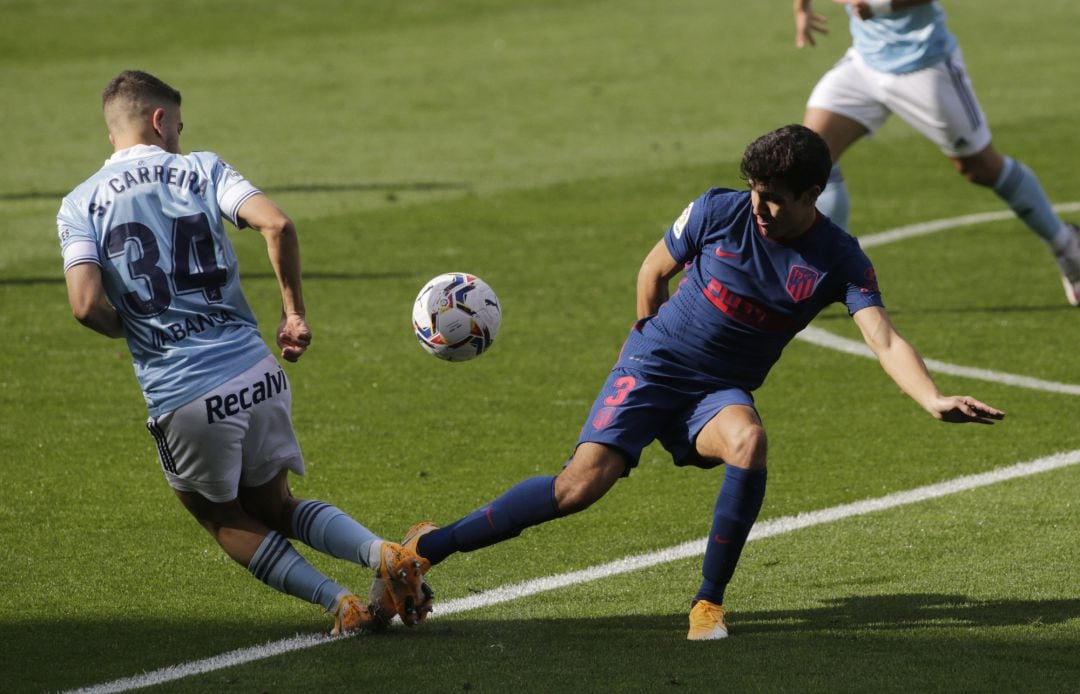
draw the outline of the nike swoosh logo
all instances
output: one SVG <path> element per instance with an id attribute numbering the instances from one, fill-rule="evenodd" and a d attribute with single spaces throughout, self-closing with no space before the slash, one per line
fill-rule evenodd
<path id="1" fill-rule="evenodd" d="M 731 540 L 723 538 L 717 534 L 713 539 L 718 544 L 730 544 Z"/>
<path id="2" fill-rule="evenodd" d="M 720 249 L 716 249 L 715 253 L 717 257 L 726 258 L 738 258 L 742 256 L 738 253 L 727 252 Z"/>

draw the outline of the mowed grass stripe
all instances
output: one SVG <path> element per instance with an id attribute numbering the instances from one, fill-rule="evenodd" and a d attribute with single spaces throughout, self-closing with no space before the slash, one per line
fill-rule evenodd
<path id="1" fill-rule="evenodd" d="M 764 521 L 757 524 L 749 537 L 750 541 L 764 539 L 848 518 L 913 504 L 1074 465 L 1080 463 L 1080 448 L 1009 466 L 984 473 L 966 476 L 909 490 L 820 510 Z M 687 542 L 654 552 L 629 557 L 577 571 L 550 576 L 501 587 L 478 594 L 441 603 L 431 619 L 491 606 L 546 592 L 606 578 L 661 564 L 703 555 L 707 542 L 706 538 Z M 216 656 L 72 691 L 87 694 L 121 692 L 152 686 L 313 647 L 351 636 L 333 637 L 322 635 L 304 635 L 237 650 Z"/>

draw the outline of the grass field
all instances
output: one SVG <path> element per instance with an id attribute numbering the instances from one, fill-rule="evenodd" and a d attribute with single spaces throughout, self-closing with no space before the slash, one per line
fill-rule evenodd
<path id="1" fill-rule="evenodd" d="M 375 531 L 395 539 L 417 520 L 452 521 L 524 477 L 558 471 L 633 319 L 633 283 L 639 262 L 687 202 L 712 185 L 740 186 L 736 167 L 745 143 L 768 129 L 799 120 L 811 85 L 848 45 L 841 9 L 818 0 L 833 29 L 815 50 L 795 50 L 789 2 L 425 0 L 401 4 L 323 0 L 270 7 L 262 3 L 0 2 L 0 95 L 6 140 L 0 158 L 0 329 L 8 337 L 0 384 L 0 442 L 5 453 L 0 513 L 0 691 L 33 692 L 86 687 L 328 629 L 316 608 L 270 591 L 229 561 L 174 500 L 160 473 L 126 348 L 77 326 L 67 306 L 54 223 L 58 200 L 110 155 L 98 99 L 106 80 L 126 67 L 152 71 L 184 92 L 184 149 L 217 151 L 270 194 L 298 221 L 314 347 L 290 372 L 296 425 L 310 470 L 293 491 L 346 508 Z M 1077 691 L 1080 680 L 1080 466 L 1073 466 L 751 542 L 727 597 L 733 639 L 701 645 L 684 641 L 687 606 L 699 580 L 700 558 L 691 557 L 497 604 L 444 614 L 417 629 L 339 640 L 161 684 L 156 691 L 901 691 Z M 796 340 L 756 397 L 770 437 L 770 484 L 761 522 L 855 502 L 1080 449 L 1078 396 L 959 376 L 938 376 L 943 391 L 972 394 L 1009 412 L 996 427 L 938 425 L 905 398 L 872 361 Z M 1065 305 L 1053 259 L 1021 222 L 1006 218 L 870 248 L 897 327 L 928 357 L 953 364 L 1080 385 L 1080 312 Z M 1031 165 L 1056 203 L 1080 201 L 1076 172 L 1079 6 L 1069 1 L 948 0 L 944 2 L 1000 149 Z M 676 468 L 653 446 L 633 475 L 591 510 L 440 565 L 429 577 L 445 605 L 514 583 L 579 570 L 705 537 L 721 474 Z M 844 156 L 853 202 L 852 232 L 864 236 L 907 224 L 1003 209 L 994 194 L 966 184 L 932 146 L 896 121 Z M 496 288 L 505 309 L 502 331 L 493 351 L 473 363 L 446 364 L 422 353 L 408 327 L 412 300 L 425 280 L 449 269 L 475 272 Z M 258 235 L 235 233 L 248 298 L 269 329 L 279 297 Z M 359 591 L 369 584 L 368 572 L 306 552 L 315 565 Z M 813 326 L 852 340 L 858 331 L 840 310 L 829 310 Z"/>

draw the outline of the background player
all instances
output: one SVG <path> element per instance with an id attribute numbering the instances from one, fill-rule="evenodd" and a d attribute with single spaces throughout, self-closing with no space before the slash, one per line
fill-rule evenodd
<path id="1" fill-rule="evenodd" d="M 704 580 L 691 605 L 689 640 L 726 638 L 723 595 L 764 498 L 766 479 L 766 435 L 750 393 L 760 385 L 788 342 L 829 303 L 843 301 L 888 375 L 931 416 L 941 421 L 991 423 L 1005 414 L 968 396 L 942 396 L 917 352 L 895 330 L 883 306 L 873 269 L 856 240 L 817 212 L 815 204 L 828 179 L 831 161 L 826 143 L 810 129 L 794 124 L 766 134 L 747 147 L 740 167 L 750 190 L 712 189 L 690 204 L 644 260 L 637 279 L 637 321 L 589 415 L 571 459 L 557 476 L 539 476 L 520 482 L 491 503 L 440 529 L 428 522 L 413 526 L 402 543 L 425 559 L 424 571 L 457 551 L 471 551 L 518 535 L 525 528 L 587 508 L 634 468 L 644 447 L 656 439 L 669 451 L 676 465 L 709 468 L 726 464 L 723 484 L 717 500 L 703 565 Z M 685 279 L 668 301 L 668 281 L 685 267 Z"/>
<path id="2" fill-rule="evenodd" d="M 827 187 L 817 206 L 842 228 L 848 229 L 849 198 L 838 160 L 853 142 L 881 127 L 890 113 L 894 113 L 939 147 L 951 159 L 958 172 L 972 182 L 992 189 L 1032 231 L 1046 242 L 1057 261 L 1068 303 L 1080 306 L 1080 229 L 1058 218 L 1035 174 L 1027 166 L 998 152 L 992 145 L 989 125 L 972 88 L 958 43 L 945 24 L 945 14 L 934 0 L 834 0 L 848 11 L 853 44 L 841 60 L 821 78 L 808 99 L 803 123 L 820 134 L 828 143 L 834 164 Z M 814 33 L 826 33 L 826 17 L 813 12 L 810 0 L 793 0 L 797 46 L 816 45 Z"/>
<path id="3" fill-rule="evenodd" d="M 304 463 L 291 422 L 291 395 L 287 376 L 263 341 L 239 283 L 237 259 L 222 223 L 223 216 L 239 227 L 252 226 L 265 237 L 269 258 L 279 282 L 284 312 L 275 337 L 284 359 L 295 362 L 306 352 L 311 339 L 302 292 L 299 248 L 294 223 L 270 200 L 212 152 L 180 154 L 181 94 L 147 72 L 125 71 L 111 81 L 103 92 L 103 113 L 115 152 L 100 170 L 64 199 L 57 218 L 70 304 L 79 322 L 107 337 L 126 337 L 150 415 L 147 425 L 155 440 L 167 481 L 183 504 L 230 557 L 273 588 L 319 605 L 334 615 L 333 634 L 382 625 L 398 612 L 406 623 L 420 621 L 431 602 L 412 553 L 380 538 L 339 509 L 319 501 L 299 501 L 289 492 L 288 471 L 304 474 Z M 376 569 L 378 600 L 372 611 L 362 600 L 315 569 L 288 542 L 292 536 L 322 552 Z"/>

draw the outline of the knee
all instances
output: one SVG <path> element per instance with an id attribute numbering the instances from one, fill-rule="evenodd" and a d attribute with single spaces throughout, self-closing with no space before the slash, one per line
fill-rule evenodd
<path id="1" fill-rule="evenodd" d="M 556 506 L 561 514 L 571 514 L 584 510 L 593 504 L 603 495 L 603 491 L 597 489 L 596 485 L 591 484 L 590 480 L 575 478 L 563 481 L 561 474 L 556 480 L 555 491 Z"/>
<path id="2" fill-rule="evenodd" d="M 242 527 L 249 516 L 237 501 L 222 503 L 213 503 L 201 498 L 184 500 L 185 505 L 197 522 L 216 538 L 225 528 Z"/>
<path id="3" fill-rule="evenodd" d="M 993 187 L 997 181 L 1003 165 L 999 157 L 987 156 L 979 156 L 970 158 L 959 158 L 954 160 L 954 166 L 957 172 L 971 183 L 986 187 Z"/>
<path id="4" fill-rule="evenodd" d="M 602 497 L 626 471 L 629 461 L 621 451 L 605 444 L 583 443 L 575 452 L 566 466 L 555 479 L 554 490 L 556 507 L 561 514 L 565 515 L 584 510 Z"/>
<path id="5" fill-rule="evenodd" d="M 984 186 L 991 186 L 994 181 L 987 181 L 984 170 L 980 167 L 973 164 L 958 161 L 955 165 L 956 171 L 964 178 L 971 183 Z"/>
<path id="6" fill-rule="evenodd" d="M 742 428 L 731 437 L 729 451 L 724 461 L 736 467 L 751 469 L 765 469 L 767 456 L 767 438 L 765 430 L 761 425 L 753 424 Z"/>
<path id="7" fill-rule="evenodd" d="M 287 489 L 284 495 L 274 495 L 270 496 L 260 495 L 242 497 L 242 508 L 252 518 L 264 525 L 287 537 L 292 537 L 292 517 L 298 502 Z"/>

